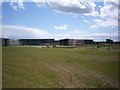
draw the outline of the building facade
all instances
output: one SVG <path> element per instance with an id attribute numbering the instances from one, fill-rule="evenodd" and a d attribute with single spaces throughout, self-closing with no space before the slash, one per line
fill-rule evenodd
<path id="1" fill-rule="evenodd" d="M 57 40 L 57 41 L 53 39 L 23 39 L 15 40 L 4 38 L 2 38 L 2 46 L 11 46 L 26 45 L 54 45 L 69 46 L 78 46 L 84 44 L 93 44 L 94 43 L 93 40 L 89 39 L 65 39 Z"/>
<path id="2" fill-rule="evenodd" d="M 76 46 L 84 44 L 93 44 L 93 40 L 89 39 L 75 39 L 74 42 L 75 47 Z"/>
<path id="3" fill-rule="evenodd" d="M 9 46 L 9 39 L 5 38 L 2 38 L 2 46 Z"/>
<path id="4" fill-rule="evenodd" d="M 19 40 L 14 40 L 10 39 L 9 41 L 9 45 L 12 46 L 19 46 L 20 44 L 19 45 Z"/>
<path id="5" fill-rule="evenodd" d="M 73 46 L 74 44 L 74 40 L 72 39 L 64 39 L 60 40 L 60 45 L 67 46 Z"/>
<path id="6" fill-rule="evenodd" d="M 55 40 L 54 43 L 54 45 L 60 45 L 60 41 L 59 40 Z"/>
<path id="7" fill-rule="evenodd" d="M 93 40 L 91 39 L 85 39 L 84 42 L 84 44 L 93 44 Z"/>
<path id="8" fill-rule="evenodd" d="M 54 43 L 54 39 L 20 39 L 19 42 L 21 45 L 53 45 Z"/>
<path id="9" fill-rule="evenodd" d="M 93 44 L 93 40 L 89 39 L 63 39 L 61 40 L 60 41 L 60 45 L 67 46 L 76 46 L 84 44 Z"/>

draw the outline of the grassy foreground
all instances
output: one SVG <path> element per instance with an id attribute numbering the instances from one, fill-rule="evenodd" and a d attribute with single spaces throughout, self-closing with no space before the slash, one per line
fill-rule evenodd
<path id="1" fill-rule="evenodd" d="M 2 56 L 2 65 L 3 73 L 2 84 L 3 88 L 54 88 L 63 88 L 68 87 L 72 88 L 73 87 L 88 88 L 93 87 L 91 88 L 98 87 L 109 88 L 114 87 L 118 87 L 118 56 L 117 51 L 98 50 L 86 49 L 85 50 L 70 48 L 47 48 L 27 47 L 3 47 Z"/>

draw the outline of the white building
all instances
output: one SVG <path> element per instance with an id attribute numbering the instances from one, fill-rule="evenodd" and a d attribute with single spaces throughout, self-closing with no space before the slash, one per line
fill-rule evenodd
<path id="1" fill-rule="evenodd" d="M 10 39 L 9 41 L 9 45 L 12 46 L 19 46 L 19 40 L 14 40 Z"/>

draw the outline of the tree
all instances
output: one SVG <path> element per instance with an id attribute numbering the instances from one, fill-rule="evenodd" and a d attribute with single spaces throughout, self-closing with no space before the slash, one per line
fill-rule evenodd
<path id="1" fill-rule="evenodd" d="M 109 39 L 106 39 L 106 43 L 109 44 L 113 44 L 113 40 Z"/>

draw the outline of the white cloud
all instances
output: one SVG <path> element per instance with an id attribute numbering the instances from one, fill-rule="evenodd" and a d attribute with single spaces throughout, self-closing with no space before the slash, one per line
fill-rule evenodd
<path id="1" fill-rule="evenodd" d="M 90 33 L 83 30 L 76 29 L 78 30 L 75 30 L 71 32 L 70 31 L 70 35 L 76 39 L 91 39 L 92 38 Z"/>
<path id="2" fill-rule="evenodd" d="M 99 5 L 99 9 L 100 8 L 103 6 Z"/>
<path id="3" fill-rule="evenodd" d="M 107 18 L 118 19 L 118 13 L 117 15 L 118 11 L 118 3 L 114 1 L 115 2 L 109 2 L 105 1 L 105 3 L 103 7 L 101 7 L 100 12 L 101 19 L 102 18 Z"/>
<path id="4" fill-rule="evenodd" d="M 43 30 L 34 28 L 30 28 L 22 26 L 8 25 L 3 25 L 2 28 L 2 36 L 6 38 L 49 38 L 49 35 L 51 35 L 47 32 Z"/>
<path id="5" fill-rule="evenodd" d="M 53 35 L 55 38 L 60 39 L 68 38 L 73 39 L 92 39 L 96 41 L 106 41 L 104 40 L 110 38 L 110 33 L 92 33 L 81 30 L 77 29 L 79 30 L 75 30 L 71 32 L 67 33 Z M 118 31 L 114 31 L 116 32 L 111 33 L 111 39 L 115 41 L 118 41 Z"/>
<path id="6" fill-rule="evenodd" d="M 45 5 L 46 3 L 55 11 L 58 13 L 63 12 L 64 13 L 73 14 L 77 15 L 75 14 L 82 14 L 92 16 L 98 16 L 98 12 L 96 10 L 95 12 L 96 3 L 95 5 L 94 0 L 85 1 L 83 0 L 33 0 L 33 2 L 35 2 L 38 7 L 46 6 Z"/>
<path id="7" fill-rule="evenodd" d="M 68 38 L 77 39 L 89 39 L 100 40 L 104 40 L 108 38 L 109 38 L 110 34 L 108 33 L 93 33 L 87 32 L 83 30 L 75 30 L 70 32 L 59 34 L 61 33 L 51 34 L 48 32 L 41 29 L 31 28 L 30 28 L 23 26 L 7 25 L 3 25 L 2 28 L 2 34 L 0 31 L 0 36 L 4 37 L 5 38 L 18 39 L 22 38 L 26 38 L 41 39 L 49 38 L 60 39 Z M 116 41 L 118 40 L 118 31 L 114 31 L 116 32 L 111 33 L 112 39 Z"/>
<path id="8" fill-rule="evenodd" d="M 100 27 L 105 28 L 118 26 L 118 21 L 113 19 L 94 19 L 95 24 L 91 25 L 90 28 L 102 28 Z"/>
<path id="9" fill-rule="evenodd" d="M 92 16 L 96 17 L 100 15 L 99 14 L 98 11 L 94 11 L 96 10 L 92 11 L 91 13 L 85 14 L 83 15 L 88 16 Z"/>
<path id="10" fill-rule="evenodd" d="M 108 33 L 95 33 L 97 34 L 92 34 L 92 36 L 93 36 L 102 37 L 100 36 L 105 37 L 109 37 L 111 35 Z"/>
<path id="11" fill-rule="evenodd" d="M 87 32 L 80 30 L 73 30 L 75 31 L 71 31 L 66 33 L 59 34 L 59 33 L 53 35 L 54 38 L 60 40 L 58 39 L 63 39 L 67 38 L 72 39 L 89 39 L 93 38 L 89 36 L 91 35 Z"/>
<path id="12" fill-rule="evenodd" d="M 90 28 L 98 28 L 103 27 L 101 28 L 113 27 L 118 26 L 118 7 L 120 7 L 118 4 L 117 0 L 113 1 L 114 0 L 105 0 L 104 2 L 104 6 L 100 8 L 100 16 L 99 14 L 100 19 L 93 20 L 95 21 L 95 24 L 91 25 Z"/>
<path id="13" fill-rule="evenodd" d="M 95 16 L 93 17 L 99 16 L 99 15 L 98 11 L 95 10 L 96 4 L 95 5 L 95 0 L 86 0 L 88 1 L 80 0 L 32 0 L 30 1 L 35 2 L 38 7 L 41 7 L 46 5 L 46 4 L 50 6 L 54 10 L 57 12 L 62 12 L 70 14 L 83 14 L 89 16 L 87 15 L 91 16 Z M 100 15 L 102 18 L 109 17 L 116 18 L 119 16 L 115 13 L 117 12 L 117 8 L 115 7 L 118 7 L 118 0 L 104 0 L 104 4 L 104 6 L 102 7 L 100 6 L 101 9 L 100 10 L 101 14 L 100 12 Z M 16 10 L 21 9 L 25 9 L 23 2 L 26 2 L 30 0 L 7 0 L 8 1 L 9 1 L 11 6 Z M 99 2 L 103 2 L 103 1 L 99 1 Z M 112 10 L 112 14 L 111 12 Z"/>
<path id="14" fill-rule="evenodd" d="M 33 2 L 35 2 L 38 7 L 41 7 L 45 6 L 46 2 L 46 0 L 33 0 Z"/>
<path id="15" fill-rule="evenodd" d="M 88 28 L 94 29 L 98 28 L 97 24 L 93 24 L 95 25 L 92 25 Z"/>
<path id="16" fill-rule="evenodd" d="M 109 3 L 113 3 L 114 2 L 118 4 L 119 2 L 119 0 L 104 0 L 104 4 Z"/>
<path id="17" fill-rule="evenodd" d="M 75 14 L 79 14 L 90 13 L 94 11 L 95 4 L 92 2 L 94 0 L 91 0 L 87 2 L 83 2 L 80 0 L 73 0 L 75 1 L 69 0 L 62 0 L 58 2 L 54 2 L 53 0 L 48 0 L 48 3 L 50 6 L 51 7 L 56 11 L 61 12 L 68 13 L 72 14 L 70 13 Z"/>
<path id="18" fill-rule="evenodd" d="M 37 3 L 35 4 L 39 7 L 42 7 L 46 5 L 46 4 L 51 8 L 57 12 L 62 12 L 70 14 L 84 14 L 93 16 L 97 16 L 98 14 L 97 10 L 96 12 L 95 9 L 96 3 L 95 5 L 94 0 L 90 0 L 86 2 L 81 0 L 73 0 L 75 1 L 71 0 L 32 0 L 32 2 Z M 10 4 L 15 10 L 24 9 L 25 9 L 23 2 L 25 2 L 25 0 L 10 0 Z"/>
<path id="19" fill-rule="evenodd" d="M 62 25 L 60 26 L 54 26 L 55 29 L 60 30 L 66 30 L 68 27 L 68 25 Z"/>
<path id="20" fill-rule="evenodd" d="M 111 35 L 110 34 L 111 33 L 96 33 L 91 35 L 91 37 L 92 37 L 98 40 L 99 41 L 105 40 L 106 39 L 110 39 L 110 36 L 111 36 L 111 39 L 115 41 L 119 41 L 118 38 L 118 34 L 119 36 L 118 31 L 114 31 L 116 32 L 112 32 Z"/>
<path id="21" fill-rule="evenodd" d="M 96 5 L 93 1 L 92 3 L 89 4 L 91 5 L 93 10 L 91 10 L 93 11 L 89 13 L 85 13 L 84 15 L 89 16 L 95 16 L 93 17 L 99 16 L 98 10 L 97 12 L 95 9 Z"/>
<path id="22" fill-rule="evenodd" d="M 83 20 L 85 22 L 89 22 L 87 20 Z"/>
<path id="23" fill-rule="evenodd" d="M 13 8 L 14 10 L 25 9 L 24 4 L 23 5 L 24 0 L 11 0 L 10 3 L 10 4 Z"/>
<path id="24" fill-rule="evenodd" d="M 0 0 L 0 2 L 1 4 L 3 0 Z"/>

